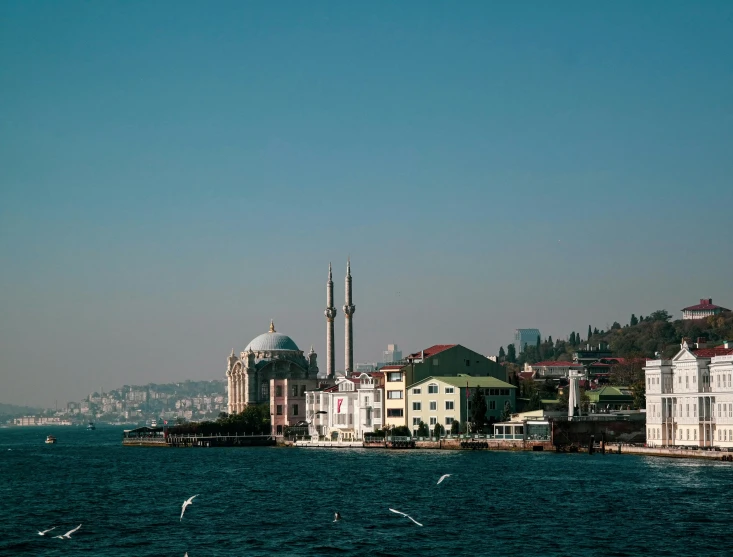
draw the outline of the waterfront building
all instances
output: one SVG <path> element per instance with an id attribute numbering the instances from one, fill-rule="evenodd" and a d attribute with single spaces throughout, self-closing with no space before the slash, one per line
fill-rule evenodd
<path id="1" fill-rule="evenodd" d="M 567 379 L 572 371 L 584 373 L 585 369 L 583 365 L 574 362 L 558 361 L 543 361 L 532 364 L 525 364 L 524 368 L 524 372 L 532 372 L 535 379 L 539 380 L 554 379 L 552 380 Z"/>
<path id="2" fill-rule="evenodd" d="M 525 346 L 536 346 L 538 337 L 541 337 L 539 329 L 533 328 L 528 329 L 515 329 L 514 342 L 517 355 L 518 354 L 522 353 Z"/>
<path id="3" fill-rule="evenodd" d="M 386 364 L 390 364 L 402 360 L 402 351 L 398 348 L 397 344 L 388 344 L 387 350 L 383 352 L 383 362 Z"/>
<path id="4" fill-rule="evenodd" d="M 279 436 L 284 434 L 285 428 L 294 426 L 306 421 L 306 392 L 316 389 L 319 385 L 319 380 L 315 378 L 304 379 L 300 378 L 277 377 L 270 380 L 270 390 L 271 396 L 270 401 L 272 434 Z"/>
<path id="5" fill-rule="evenodd" d="M 468 421 L 471 408 L 469 400 L 475 389 L 479 389 L 484 396 L 487 408 L 486 419 L 491 422 L 500 420 L 508 402 L 511 413 L 516 409 L 516 387 L 494 377 L 476 377 L 465 375 L 457 376 L 431 376 L 410 385 L 408 389 L 409 393 L 407 416 L 410 428 L 415 434 L 421 421 L 427 425 L 432 435 L 436 422 L 449 431 L 454 421 L 463 422 Z"/>
<path id="6" fill-rule="evenodd" d="M 385 425 L 398 427 L 399 426 L 410 425 L 407 419 L 407 410 L 409 399 L 407 386 L 431 376 L 456 376 L 460 374 L 494 377 L 503 381 L 507 379 L 506 369 L 501 365 L 459 344 L 439 344 L 411 354 L 401 363 L 384 366 L 379 370 L 385 374 Z"/>
<path id="7" fill-rule="evenodd" d="M 305 392 L 306 404 L 305 412 L 310 434 L 313 438 L 325 437 L 333 440 L 350 441 L 363 439 L 365 435 L 381 429 L 383 425 L 382 412 L 382 391 L 380 379 L 381 373 L 377 372 L 371 374 L 365 373 L 348 377 L 336 377 L 336 385 Z"/>
<path id="8" fill-rule="evenodd" d="M 596 390 L 587 390 L 586 392 L 589 402 L 589 409 L 590 413 L 605 413 L 615 410 L 631 409 L 634 402 L 634 396 L 628 388 L 611 386 L 604 386 Z"/>
<path id="9" fill-rule="evenodd" d="M 607 344 L 602 342 L 597 345 L 586 344 L 584 348 L 580 348 L 573 353 L 573 361 L 578 364 L 587 365 L 602 359 L 612 358 L 612 353 Z"/>
<path id="10" fill-rule="evenodd" d="M 647 360 L 645 368 L 646 390 L 647 440 L 648 446 L 678 446 L 733 447 L 733 345 L 729 343 L 709 348 L 701 338 L 694 344 L 683 338 L 680 351 L 670 360 L 664 359 Z"/>
<path id="11" fill-rule="evenodd" d="M 228 413 L 242 412 L 247 404 L 270 404 L 272 400 L 271 388 L 273 379 L 296 379 L 301 380 L 316 379 L 318 373 L 317 356 L 312 347 L 306 356 L 290 337 L 275 330 L 274 322 L 271 322 L 269 331 L 253 339 L 237 357 L 233 350 L 229 356 L 226 374 L 228 385 Z"/>
<path id="12" fill-rule="evenodd" d="M 712 298 L 701 299 L 699 304 L 687 307 L 682 309 L 683 315 L 682 320 L 689 320 L 702 319 L 710 316 L 717 315 L 725 311 L 731 311 L 725 308 L 713 304 Z"/>

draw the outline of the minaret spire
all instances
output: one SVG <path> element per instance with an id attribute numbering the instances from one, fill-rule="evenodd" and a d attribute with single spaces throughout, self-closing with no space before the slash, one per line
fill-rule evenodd
<path id="1" fill-rule="evenodd" d="M 347 273 L 345 279 L 345 304 L 343 308 L 345 319 L 345 375 L 349 375 L 354 371 L 353 360 L 353 330 L 352 317 L 355 311 L 355 307 L 352 302 L 352 279 L 350 267 L 350 256 L 347 260 Z"/>
<path id="2" fill-rule="evenodd" d="M 333 304 L 333 290 L 332 269 L 330 261 L 327 284 L 327 307 L 324 313 L 327 320 L 327 368 L 327 378 L 331 379 L 334 378 L 335 372 L 334 336 L 334 321 L 337 311 Z"/>

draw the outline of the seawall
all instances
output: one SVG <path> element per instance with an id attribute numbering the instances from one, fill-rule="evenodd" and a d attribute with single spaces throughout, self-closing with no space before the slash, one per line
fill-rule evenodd
<path id="1" fill-rule="evenodd" d="M 729 462 L 733 463 L 733 453 L 711 450 L 692 450 L 672 448 L 650 447 L 643 447 L 619 444 L 607 444 L 605 452 L 613 454 L 632 454 L 673 458 L 691 458 Z"/>

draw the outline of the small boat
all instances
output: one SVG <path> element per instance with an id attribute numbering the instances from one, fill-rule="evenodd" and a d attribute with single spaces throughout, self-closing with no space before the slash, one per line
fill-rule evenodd
<path id="1" fill-rule="evenodd" d="M 89 430 L 95 430 L 96 428 L 93 422 L 90 421 L 86 429 Z"/>
<path id="2" fill-rule="evenodd" d="M 157 420 L 155 419 L 154 418 L 151 422 L 150 427 L 154 427 L 153 428 L 157 427 Z"/>
<path id="3" fill-rule="evenodd" d="M 45 441 L 46 444 L 54 444 L 57 442 L 56 438 L 52 435 L 48 435 Z"/>

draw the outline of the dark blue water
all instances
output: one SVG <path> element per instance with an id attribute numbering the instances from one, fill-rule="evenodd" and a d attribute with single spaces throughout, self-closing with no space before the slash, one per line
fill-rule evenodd
<path id="1" fill-rule="evenodd" d="M 731 464 L 617 455 L 567 455 L 531 453 L 250 448 L 192 449 L 122 448 L 120 428 L 101 428 L 93 432 L 69 427 L 0 429 L 0 555 L 180 556 L 301 555 L 698 555 L 729 554 L 730 495 L 733 491 L 733 468 Z M 69 541 L 39 536 L 36 530 L 59 526 L 53 534 L 66 532 L 80 523 L 84 526 Z M 406 512 L 425 525 L 421 527 L 388 511 L 389 506 Z M 181 502 L 193 494 L 200 494 L 179 521 Z M 57 436 L 58 445 L 43 444 L 48 432 Z M 435 482 L 444 473 L 454 474 L 437 487 Z M 343 522 L 332 523 L 334 511 L 341 511 Z"/>

